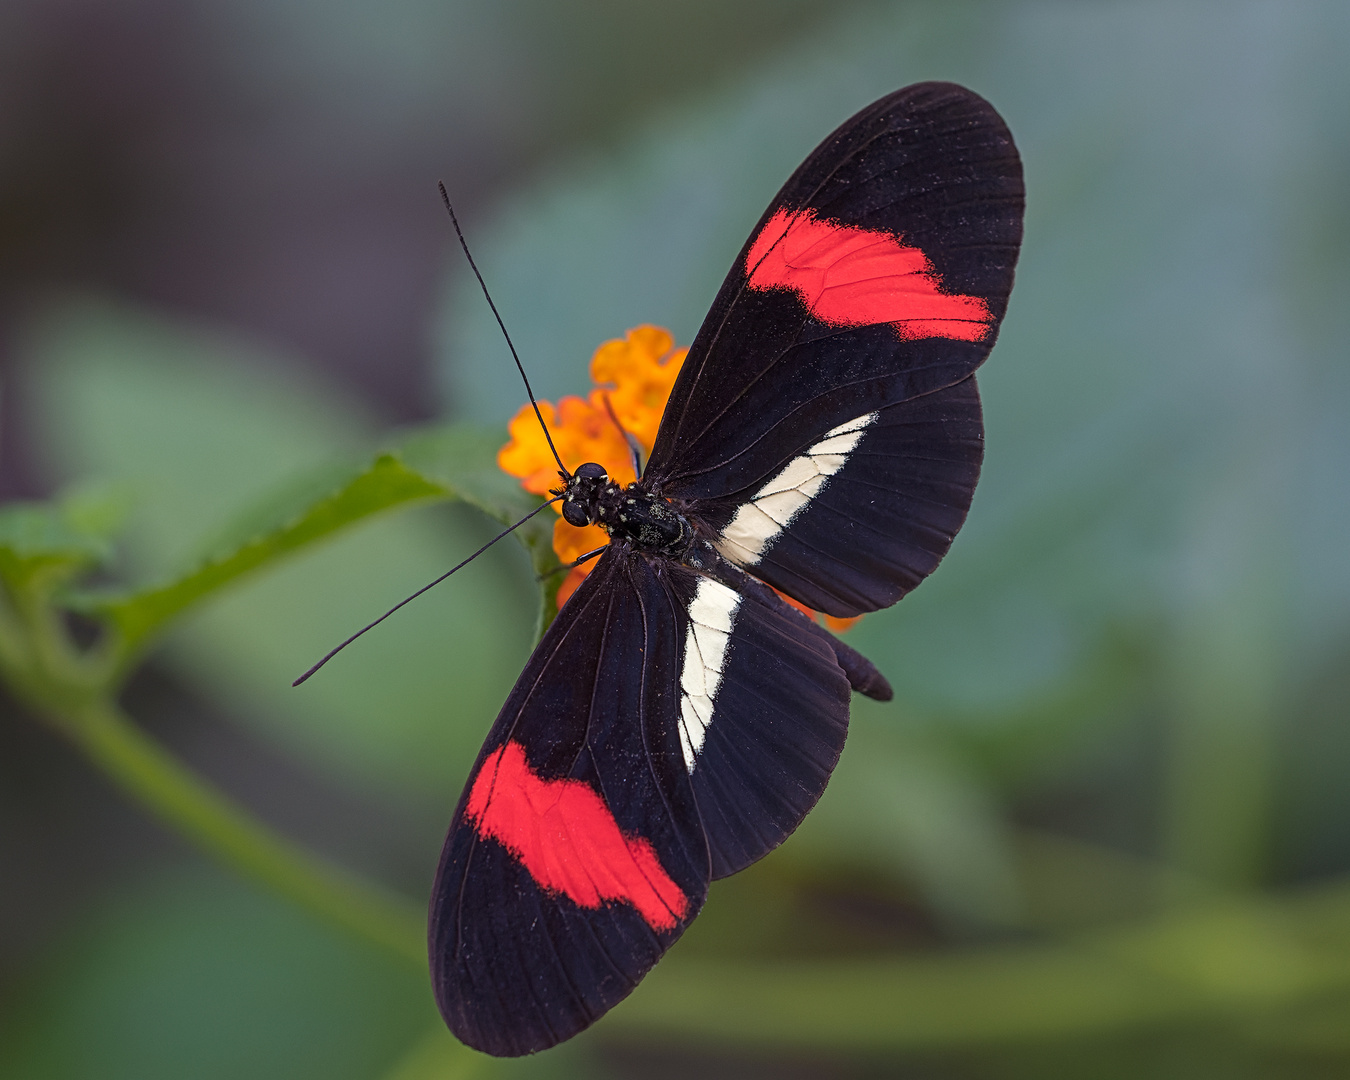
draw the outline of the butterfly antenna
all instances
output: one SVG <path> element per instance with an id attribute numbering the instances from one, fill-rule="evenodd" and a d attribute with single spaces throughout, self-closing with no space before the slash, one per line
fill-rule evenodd
<path id="1" fill-rule="evenodd" d="M 352 635 L 330 651 L 292 683 L 293 687 L 298 686 L 306 681 L 342 650 L 413 600 L 444 580 L 478 557 L 494 544 L 515 530 L 562 496 L 556 496 L 542 504 L 503 531 L 461 562 L 431 582 L 396 604 L 382 615 Z"/>
<path id="2" fill-rule="evenodd" d="M 569 563 L 558 566 L 538 576 L 538 580 L 542 582 L 557 574 L 569 571 L 604 553 L 608 547 L 608 542 L 588 552 Z"/>
<path id="3" fill-rule="evenodd" d="M 564 478 L 569 478 L 571 474 L 560 458 L 544 420 L 517 352 L 501 317 L 492 299 L 482 276 L 472 256 L 443 182 L 438 182 L 438 189 L 451 220 L 463 251 L 506 341 L 522 379 L 529 399 L 549 446 Z"/>

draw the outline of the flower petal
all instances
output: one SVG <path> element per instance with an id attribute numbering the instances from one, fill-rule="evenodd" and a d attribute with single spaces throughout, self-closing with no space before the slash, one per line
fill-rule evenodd
<path id="1" fill-rule="evenodd" d="M 649 452 L 654 443 L 659 423 L 674 382 L 688 349 L 675 350 L 673 336 L 664 329 L 649 325 L 643 325 L 629 330 L 625 338 L 607 341 L 596 350 L 591 363 L 591 377 L 596 383 L 612 387 L 607 391 L 611 405 L 624 429 L 635 436 Z"/>
<path id="2" fill-rule="evenodd" d="M 556 462 L 549 449 L 547 440 L 532 407 L 528 403 L 517 412 L 508 425 L 511 440 L 499 450 L 497 458 L 499 467 L 510 475 L 522 478 L 524 488 L 534 494 L 545 495 L 559 480 Z M 549 401 L 539 401 L 540 414 L 552 432 L 557 430 L 557 421 L 554 408 Z"/>
<path id="3" fill-rule="evenodd" d="M 569 525 L 561 517 L 555 522 L 553 544 L 555 552 L 562 563 L 569 563 L 589 552 L 606 545 L 609 541 L 609 535 L 598 524 L 579 528 Z M 583 564 L 583 568 L 589 568 L 589 564 Z"/>
<path id="4" fill-rule="evenodd" d="M 572 569 L 564 580 L 559 589 L 556 600 L 557 607 L 561 608 L 575 591 L 589 572 L 593 564 L 588 563 Z"/>

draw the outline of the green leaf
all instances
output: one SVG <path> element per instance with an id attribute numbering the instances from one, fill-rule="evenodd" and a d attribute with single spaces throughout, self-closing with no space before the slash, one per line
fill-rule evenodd
<path id="1" fill-rule="evenodd" d="M 382 453 L 373 463 L 290 519 L 255 534 L 237 546 L 208 559 L 189 573 L 165 584 L 118 597 L 89 598 L 85 609 L 105 616 L 120 630 L 126 650 L 134 649 L 176 615 L 249 571 L 255 570 L 373 514 L 410 501 L 450 494 L 442 487 L 409 470 L 394 456 Z"/>
<path id="2" fill-rule="evenodd" d="M 373 446 L 374 432 L 358 406 L 322 383 L 299 376 L 300 364 L 212 330 L 122 305 L 81 299 L 51 304 L 28 327 L 20 342 L 27 368 L 35 461 L 45 474 L 70 482 L 98 479 L 125 494 L 130 509 L 121 561 L 133 584 L 158 584 L 181 575 L 235 540 L 249 539 L 225 528 L 234 521 L 256 536 L 260 494 L 294 489 L 297 477 L 320 480 L 333 463 L 361 461 Z M 324 488 L 309 495 L 327 494 L 343 479 L 329 472 Z M 278 504 L 268 526 L 288 507 Z M 290 513 L 304 504 L 291 501 Z"/>
<path id="3" fill-rule="evenodd" d="M 121 522 L 123 503 L 115 494 L 104 488 L 79 488 L 68 493 L 55 503 L 13 503 L 0 508 L 0 576 L 11 589 L 22 590 L 36 578 L 45 576 L 56 582 L 65 580 L 87 567 L 107 562 L 112 550 L 109 537 Z"/>
<path id="4" fill-rule="evenodd" d="M 0 509 L 0 575 L 11 588 L 20 588 L 44 571 L 58 568 L 70 572 L 101 561 L 108 553 L 106 544 L 73 529 L 52 506 L 37 503 L 12 505 Z"/>
<path id="5" fill-rule="evenodd" d="M 524 490 L 518 480 L 504 473 L 496 463 L 496 455 L 505 440 L 503 430 L 485 428 L 468 423 L 453 423 L 416 430 L 398 440 L 398 454 L 407 465 L 504 524 L 512 523 L 539 505 L 540 499 Z M 519 530 L 527 535 L 539 528 L 532 523 Z"/>
<path id="6" fill-rule="evenodd" d="M 527 560 L 514 543 L 500 543 L 461 573 L 407 607 L 297 691 L 289 683 L 342 638 L 470 554 L 500 530 L 477 510 L 441 495 L 407 504 L 405 512 L 372 514 L 359 528 L 347 528 L 267 564 L 267 574 L 244 573 L 173 619 L 156 663 L 256 736 L 340 782 L 396 793 L 434 842 L 444 826 L 443 792 L 458 785 L 527 653 L 537 594 Z M 302 365 L 208 330 L 120 305 L 69 303 L 53 307 L 29 329 L 25 344 L 36 458 L 48 475 L 69 481 L 95 476 L 130 496 L 130 513 L 116 562 L 137 592 L 162 588 L 299 518 L 362 471 L 342 463 L 370 461 L 377 436 L 354 403 L 321 381 L 299 376 Z M 492 471 L 493 440 L 474 459 Z"/>
<path id="7" fill-rule="evenodd" d="M 459 497 L 504 525 L 512 524 L 540 506 L 541 499 L 523 490 L 519 481 L 504 473 L 496 463 L 496 455 L 503 441 L 501 432 L 463 423 L 440 426 L 416 434 L 402 444 L 401 455 L 408 464 L 457 493 Z M 540 606 L 535 638 L 536 642 L 557 613 L 556 596 L 564 576 L 552 544 L 555 516 L 542 513 L 516 530 L 514 535 L 530 555 L 531 564 L 541 583 Z"/>
<path id="8" fill-rule="evenodd" d="M 329 470 L 291 486 L 236 517 L 212 546 L 214 553 L 188 572 L 166 583 L 128 593 L 78 596 L 74 606 L 107 619 L 119 630 L 124 649 L 130 654 L 177 615 L 233 581 L 374 514 L 409 502 L 431 498 L 463 500 L 503 524 L 513 524 L 541 506 L 541 499 L 524 491 L 516 480 L 503 473 L 494 461 L 501 434 L 469 425 L 450 424 L 411 435 L 400 451 L 381 453 L 369 466 L 334 483 Z M 551 573 L 560 565 L 552 548 L 552 519 L 541 515 L 518 528 L 513 534 L 530 555 L 532 565 L 543 581 L 539 633 L 556 613 L 556 593 L 562 577 Z M 56 523 L 46 525 L 52 544 L 60 544 L 66 535 L 88 545 L 93 542 Z M 14 525 L 37 540 L 39 525 Z"/>

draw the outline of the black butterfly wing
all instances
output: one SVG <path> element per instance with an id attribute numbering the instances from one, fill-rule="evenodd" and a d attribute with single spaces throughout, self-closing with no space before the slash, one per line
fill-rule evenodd
<path id="1" fill-rule="evenodd" d="M 466 1043 L 496 1055 L 516 1055 L 546 1048 L 582 1030 L 630 992 L 701 908 L 710 878 L 735 872 L 782 842 L 818 800 L 843 746 L 850 688 L 885 700 L 890 687 L 868 662 L 779 599 L 740 567 L 820 609 L 846 615 L 891 603 L 933 568 L 965 516 L 980 464 L 981 426 L 973 373 L 991 346 L 1007 301 L 1021 228 L 1021 168 L 1008 131 L 986 102 L 957 86 L 924 83 L 884 98 L 846 123 L 806 161 L 771 205 L 725 282 L 675 385 L 642 484 L 679 505 L 728 561 L 709 558 L 703 572 L 614 544 L 554 621 L 508 699 L 475 766 L 447 839 L 432 898 L 430 944 L 435 997 L 450 1028 Z"/>
<path id="2" fill-rule="evenodd" d="M 729 875 L 763 855 L 792 832 L 821 795 L 841 752 L 847 729 L 850 678 L 841 664 L 858 657 L 747 575 L 723 565 L 717 578 L 612 547 L 562 610 L 526 667 L 480 753 L 449 833 L 434 887 L 430 923 L 431 967 L 438 1004 L 451 1030 L 471 1047 L 508 1057 L 546 1048 L 582 1030 L 629 993 L 700 910 L 710 877 Z"/>
<path id="3" fill-rule="evenodd" d="M 718 500 L 699 506 L 705 521 L 716 527 L 721 554 L 809 606 L 835 616 L 852 616 L 893 604 L 936 568 L 964 521 L 978 480 L 983 452 L 982 417 L 975 375 L 951 386 L 892 405 L 844 426 L 852 430 L 816 441 L 747 498 Z"/>
<path id="4" fill-rule="evenodd" d="M 434 992 L 448 1027 L 468 1045 L 500 1057 L 541 1050 L 578 1033 L 629 993 L 702 906 L 709 878 L 709 856 L 681 752 L 676 688 L 682 641 L 676 606 L 646 561 L 617 548 L 608 550 L 547 631 L 502 709 L 472 772 L 448 835 L 432 894 L 429 946 Z"/>
<path id="5" fill-rule="evenodd" d="M 926 83 L 900 90 L 859 113 L 823 142 L 777 195 L 731 269 L 676 381 L 644 479 L 655 491 L 680 501 L 721 540 L 740 509 L 782 483 L 774 519 L 755 532 L 743 516 L 737 533 L 761 551 L 748 562 L 726 543 L 723 553 L 801 600 L 836 614 L 855 614 L 892 603 L 937 563 L 965 515 L 980 463 L 978 403 L 973 384 L 927 407 L 901 407 L 967 381 L 991 349 L 1009 297 L 1021 234 L 1023 195 L 1020 161 L 1006 125 L 983 98 L 952 84 Z M 786 541 L 811 501 L 826 494 L 834 515 L 855 523 L 851 533 L 818 532 L 794 547 Z M 902 543 L 858 551 L 857 537 L 893 535 L 893 502 L 898 496 L 917 511 Z M 935 476 L 914 476 L 910 468 L 924 457 L 923 430 L 929 433 Z M 940 506 L 924 512 L 918 503 L 931 497 L 941 486 Z M 931 422 L 945 410 L 952 414 L 953 432 Z M 874 459 L 864 468 L 850 456 L 861 449 Z M 810 597 L 796 587 L 806 579 L 817 585 Z M 830 564 L 853 566 L 838 576 Z"/>
<path id="6" fill-rule="evenodd" d="M 794 831 L 822 794 L 842 750 L 847 732 L 850 684 L 879 697 L 889 697 L 889 688 L 870 664 L 750 576 L 723 564 L 710 575 L 694 578 L 682 569 L 672 569 L 678 592 L 688 596 L 680 685 L 681 747 L 708 844 L 714 879 L 735 873 L 773 849 Z"/>

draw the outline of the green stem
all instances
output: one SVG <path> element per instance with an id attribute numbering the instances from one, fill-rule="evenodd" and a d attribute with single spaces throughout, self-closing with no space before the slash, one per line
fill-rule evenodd
<path id="1" fill-rule="evenodd" d="M 77 566 L 69 561 L 46 567 L 0 566 L 0 675 L 14 693 L 79 747 L 89 759 L 142 805 L 225 864 L 339 926 L 380 945 L 424 968 L 426 961 L 423 915 L 406 901 L 283 838 L 144 734 L 113 700 L 118 673 L 114 658 L 125 651 L 126 637 L 110 627 L 110 637 L 98 652 L 82 652 L 70 638 L 52 597 Z"/>
<path id="2" fill-rule="evenodd" d="M 410 903 L 349 873 L 280 836 L 197 775 L 142 732 L 113 703 L 95 699 L 57 721 L 61 729 L 122 789 L 209 853 L 240 872 L 332 922 L 362 936 L 421 966 L 426 964 L 424 917 Z"/>

